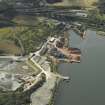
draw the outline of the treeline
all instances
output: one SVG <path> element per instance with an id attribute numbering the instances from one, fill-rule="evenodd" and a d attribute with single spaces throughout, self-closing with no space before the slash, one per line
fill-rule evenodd
<path id="1" fill-rule="evenodd" d="M 105 0 L 99 0 L 98 3 L 98 5 L 97 5 L 101 13 L 105 13 Z"/>

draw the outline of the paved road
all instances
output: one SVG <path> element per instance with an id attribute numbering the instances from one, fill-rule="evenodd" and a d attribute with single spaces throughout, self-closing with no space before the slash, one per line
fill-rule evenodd
<path id="1" fill-rule="evenodd" d="M 46 75 L 46 79 L 51 78 L 53 76 L 66 80 L 67 80 L 71 79 L 67 76 L 63 76 L 59 74 L 55 74 L 50 71 L 47 71 L 45 70 L 37 63 L 35 61 L 32 57 L 31 60 L 42 72 L 43 73 Z"/>

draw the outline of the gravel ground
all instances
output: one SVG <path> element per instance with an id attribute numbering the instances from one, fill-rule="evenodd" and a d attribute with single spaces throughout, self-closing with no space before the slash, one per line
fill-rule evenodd
<path id="1" fill-rule="evenodd" d="M 35 92 L 31 95 L 31 97 L 32 105 L 49 105 L 49 104 L 51 101 L 54 94 L 54 93 L 53 89 L 54 91 L 57 83 L 57 78 L 56 77 L 52 75 L 48 80 L 47 78 L 47 80 L 42 87 L 41 87 Z"/>

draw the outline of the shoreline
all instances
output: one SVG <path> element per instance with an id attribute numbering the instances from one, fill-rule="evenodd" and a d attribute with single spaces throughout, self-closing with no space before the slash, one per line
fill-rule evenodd
<path id="1" fill-rule="evenodd" d="M 55 84 L 55 86 L 53 90 L 51 99 L 48 105 L 54 105 L 54 101 L 56 97 L 57 90 L 59 86 L 59 84 L 62 82 L 60 81 L 62 80 L 58 79 Z"/>
<path id="2" fill-rule="evenodd" d="M 31 105 L 54 105 L 54 101 L 56 92 L 61 80 L 68 80 L 71 78 L 63 76 L 59 74 L 57 68 L 58 68 L 58 64 L 61 62 L 57 63 L 57 62 L 55 63 L 50 57 L 49 59 L 50 54 L 49 56 L 48 53 L 46 58 L 48 59 L 45 59 L 45 55 L 45 52 L 43 55 L 42 51 L 43 53 L 43 51 L 46 52 L 45 51 L 46 47 L 49 43 L 51 44 L 50 41 L 50 39 L 48 38 L 46 43 L 44 44 L 40 50 L 35 52 L 32 54 L 30 54 L 29 60 L 43 72 L 46 76 L 46 81 L 41 87 L 31 94 L 31 103 L 32 101 Z M 66 41 L 67 39 L 67 42 L 68 42 L 69 39 L 67 34 L 64 33 L 64 37 Z M 64 46 L 67 46 L 68 48 L 68 43 L 65 43 L 64 42 Z M 43 60 L 44 58 L 45 60 L 43 61 Z M 42 64 L 42 61 L 44 62 Z M 47 66 L 44 65 L 48 64 L 47 65 Z M 53 46 L 53 44 L 51 45 L 52 46 Z"/>
<path id="3" fill-rule="evenodd" d="M 56 65 L 53 63 L 52 62 L 50 66 L 49 64 L 50 70 L 50 73 L 49 71 L 47 72 L 51 75 L 47 77 L 46 78 L 46 82 L 39 88 L 34 92 L 31 94 L 31 103 L 32 101 L 31 105 L 43 105 L 41 104 L 46 105 L 54 105 L 54 101 L 53 103 L 55 97 L 56 89 L 58 86 L 61 80 L 65 78 L 62 76 L 61 77 L 59 73 L 58 75 L 57 68 L 58 65 Z M 51 72 L 52 68 L 53 70 L 53 72 Z M 52 64 L 53 67 L 51 67 Z"/>
<path id="4" fill-rule="evenodd" d="M 48 99 L 46 100 L 46 103 L 44 103 L 40 101 L 39 100 L 37 101 L 38 98 L 38 96 L 37 96 L 38 95 L 37 92 L 39 92 L 41 90 L 41 88 L 44 88 L 44 85 L 47 85 L 47 82 L 44 83 L 39 89 L 39 91 L 37 90 L 34 92 L 32 93 L 32 95 L 31 95 L 31 102 L 33 99 L 35 102 L 32 102 L 30 105 L 36 105 L 36 102 L 38 105 L 42 105 L 43 104 L 43 105 L 54 105 L 54 100 L 56 96 L 57 89 L 61 80 L 61 79 L 55 79 L 55 81 L 53 81 L 54 84 L 53 84 L 52 88 L 49 88 L 49 90 L 46 90 L 46 92 L 45 92 L 46 94 L 43 95 L 42 98 L 40 97 L 42 101 L 46 96 Z M 48 95 L 49 92 L 51 93 Z M 41 92 L 43 94 L 43 92 Z M 37 95 L 36 95 L 37 94 Z M 48 97 L 47 97 L 48 96 Z M 38 103 L 37 102 L 38 102 Z"/>
<path id="5" fill-rule="evenodd" d="M 33 70 L 36 69 L 41 72 L 38 73 L 40 74 L 34 75 L 36 76 L 30 75 L 28 81 L 27 78 L 26 78 L 22 80 L 26 80 L 25 81 L 22 88 L 23 89 L 22 92 L 23 93 L 27 96 L 27 92 L 29 97 L 30 97 L 30 101 L 31 101 L 30 105 L 54 105 L 54 100 L 56 92 L 61 80 L 70 80 L 70 78 L 65 76 L 60 75 L 57 70 L 59 63 L 63 63 L 60 61 L 58 64 L 57 61 L 55 65 L 55 62 L 51 59 L 47 59 L 52 55 L 51 54 L 52 53 L 48 53 L 48 50 L 51 50 L 54 48 L 60 49 L 58 48 L 57 47 L 56 42 L 60 40 L 60 37 L 51 37 L 47 39 L 46 43 L 43 44 L 41 48 L 37 51 L 33 53 L 29 53 L 31 54 L 27 57 L 28 58 L 24 61 L 29 63 L 27 64 L 33 68 Z M 64 42 L 63 46 L 65 46 L 65 48 L 69 48 L 68 47 L 69 38 L 67 32 L 64 32 Z M 57 57 L 54 55 L 51 56 L 55 57 L 55 59 L 59 60 L 59 53 L 60 52 L 61 52 L 60 55 L 61 54 L 60 57 L 64 60 L 65 56 L 63 56 L 63 59 L 62 57 L 61 55 L 67 55 L 69 56 L 70 52 L 67 52 L 67 54 L 65 54 L 65 51 L 60 50 L 57 52 L 56 52 L 58 55 L 58 57 Z M 45 81 L 42 85 L 38 82 L 36 81 L 40 80 L 39 76 L 37 76 L 42 74 L 46 75 L 45 76 Z M 16 59 L 13 61 L 22 61 L 24 60 L 24 57 L 20 59 L 13 57 L 11 57 Z M 40 85 L 37 89 L 37 84 L 39 84 Z M 30 76 L 32 77 L 30 81 Z M 64 50 L 66 49 L 60 48 Z M 46 49 L 48 49 L 47 52 Z M 70 59 L 69 57 L 67 58 Z M 34 70 L 33 73 L 35 72 Z M 50 54 L 49 56 L 48 54 L 49 54 Z M 43 79 L 42 80 L 43 82 Z M 30 91 L 32 92 L 29 92 Z"/>

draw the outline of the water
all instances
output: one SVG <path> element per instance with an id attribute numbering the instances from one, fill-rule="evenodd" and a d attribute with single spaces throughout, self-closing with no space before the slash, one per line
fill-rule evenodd
<path id="1" fill-rule="evenodd" d="M 96 32 L 88 30 L 87 33 L 86 39 L 82 41 L 76 34 L 71 31 L 70 34 L 70 42 L 71 46 L 80 48 L 82 51 L 82 60 L 80 64 L 61 64 L 59 68 L 59 71 L 60 73 L 71 77 L 71 79 L 70 83 L 62 82 L 64 83 L 60 84 L 57 94 L 55 102 L 55 105 L 105 105 L 105 37 L 103 37 L 96 35 Z"/>

